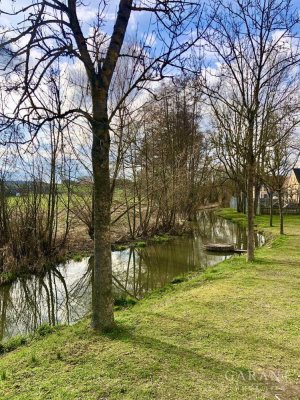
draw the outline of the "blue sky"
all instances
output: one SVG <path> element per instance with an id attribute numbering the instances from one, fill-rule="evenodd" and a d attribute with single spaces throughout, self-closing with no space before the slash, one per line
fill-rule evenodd
<path id="1" fill-rule="evenodd" d="M 160 43 L 156 25 L 151 24 L 151 13 L 145 12 L 132 12 L 132 13 L 129 23 L 127 34 L 127 41 L 135 37 L 138 41 L 143 39 L 146 31 L 149 35 L 148 39 L 149 45 L 153 48 L 158 47 L 159 49 Z M 83 1 L 85 5 L 78 8 L 78 16 L 82 23 L 85 34 L 88 35 L 89 31 L 95 21 L 96 12 L 99 1 L 92 0 Z M 105 12 L 106 12 L 106 23 L 102 26 L 103 31 L 109 35 L 111 32 L 115 21 L 115 17 L 118 9 L 119 0 L 110 0 Z M 20 0 L 13 2 L 10 0 L 2 0 L 0 3 L 0 8 L 10 9 L 12 4 L 13 4 L 15 8 L 21 8 L 32 3 L 32 0 Z M 13 25 L 22 20 L 23 16 L 15 17 L 9 17 L 2 14 L 0 17 L 0 25 Z M 300 0 L 295 0 L 294 5 L 300 9 Z"/>
<path id="2" fill-rule="evenodd" d="M 86 34 L 95 20 L 97 9 L 100 2 L 95 0 L 84 1 L 84 5 L 78 6 L 78 15 Z M 129 35 L 136 32 L 137 28 L 142 32 L 148 30 L 151 13 L 143 12 L 133 12 L 130 19 L 128 33 Z M 118 8 L 119 0 L 110 0 L 105 10 L 106 19 L 106 23 L 103 29 L 106 33 L 110 33 L 113 27 Z M 16 1 L 8 0 L 2 0 L 0 3 L 0 9 L 11 13 L 12 5 L 16 11 L 33 3 L 31 0 L 20 0 Z M 24 14 L 19 16 L 9 16 L 2 13 L 0 16 L 0 24 L 3 26 L 15 25 L 16 22 L 20 22 L 23 18 Z M 152 29 L 155 29 L 154 25 Z"/>

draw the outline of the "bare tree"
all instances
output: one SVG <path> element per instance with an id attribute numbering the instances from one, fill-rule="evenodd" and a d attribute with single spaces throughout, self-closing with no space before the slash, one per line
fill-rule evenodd
<path id="1" fill-rule="evenodd" d="M 210 133 L 210 139 L 214 153 L 215 158 L 217 159 L 220 165 L 219 170 L 224 172 L 229 179 L 234 183 L 234 191 L 237 201 L 237 212 L 246 212 L 247 175 L 247 167 L 244 143 L 245 137 L 245 130 L 244 121 L 240 114 L 233 111 L 224 104 L 218 102 L 211 99 L 210 105 L 211 109 L 211 121 L 212 129 Z"/>
<path id="2" fill-rule="evenodd" d="M 246 154 L 247 172 L 248 256 L 249 261 L 254 260 L 254 200 L 253 191 L 255 182 L 257 163 L 260 151 L 261 119 L 262 110 L 275 87 L 280 85 L 281 89 L 274 92 L 276 97 L 279 93 L 281 98 L 288 93 L 290 78 L 295 79 L 295 69 L 300 60 L 299 49 L 299 43 L 296 32 L 299 22 L 298 12 L 293 7 L 290 0 L 267 0 L 262 2 L 258 0 L 237 0 L 233 1 L 215 1 L 213 7 L 213 23 L 206 36 L 206 50 L 211 53 L 214 65 L 207 69 L 207 77 L 206 90 L 212 101 L 223 104 L 239 116 L 243 121 L 244 136 L 243 145 Z M 274 100 L 272 104 L 273 110 L 280 107 L 281 103 Z M 217 60 L 220 65 L 215 65 Z"/>
<path id="3" fill-rule="evenodd" d="M 62 1 L 58 0 L 28 2 L 28 5 L 18 7 L 12 2 L 11 10 L 1 8 L 1 14 L 12 17 L 13 26 L 4 32 L 5 38 L 4 45 L 14 44 L 14 57 L 21 58 L 16 67 L 12 62 L 13 58 L 9 58 L 5 66 L 7 95 L 18 95 L 18 100 L 10 113 L 6 110 L 1 131 L 13 126 L 15 135 L 2 140 L 20 140 L 20 134 L 25 142 L 35 138 L 46 121 L 65 118 L 85 118 L 90 125 L 92 140 L 92 159 L 94 186 L 94 258 L 92 326 L 98 330 L 110 328 L 114 325 L 113 310 L 110 229 L 110 207 L 111 203 L 109 157 L 110 144 L 109 123 L 115 111 L 108 115 L 108 96 L 116 65 L 120 57 L 134 58 L 139 66 L 140 72 L 128 88 L 124 99 L 145 80 L 159 80 L 170 73 L 169 66 L 176 66 L 185 53 L 198 38 L 200 11 L 199 4 L 188 1 L 139 1 L 135 3 L 131 0 L 120 0 L 117 14 L 111 35 L 103 33 L 107 18 L 107 1 L 98 1 L 96 15 L 92 28 L 89 33 L 80 22 L 79 11 L 80 3 L 75 0 Z M 44 75 L 55 61 L 63 58 L 67 63 L 77 59 L 83 66 L 89 86 L 90 102 L 88 108 L 84 107 L 84 100 L 79 104 L 72 104 L 58 113 L 40 102 L 43 92 Z M 130 53 L 121 52 L 131 13 L 140 11 L 153 14 L 156 26 L 156 34 L 160 43 L 155 54 L 147 49 L 146 44 L 137 47 Z M 181 34 L 186 33 L 188 28 L 198 33 L 192 37 L 187 36 L 180 38 Z M 123 99 L 119 99 L 118 106 L 122 103 Z M 22 23 L 17 23 L 21 17 Z"/>
<path id="4" fill-rule="evenodd" d="M 284 234 L 284 198 L 287 198 L 288 186 L 288 178 L 299 157 L 299 150 L 295 150 L 294 145 L 294 130 L 295 130 L 292 117 L 289 113 L 290 110 L 285 110 L 281 116 L 270 116 L 267 126 L 270 145 L 266 148 L 264 160 L 264 168 L 261 174 L 261 179 L 268 190 L 270 201 L 270 226 L 273 226 L 273 197 L 274 193 L 278 193 L 278 201 L 280 221 L 280 234 Z"/>

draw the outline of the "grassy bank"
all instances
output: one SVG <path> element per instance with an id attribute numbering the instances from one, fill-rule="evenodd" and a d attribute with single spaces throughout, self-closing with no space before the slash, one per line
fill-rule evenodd
<path id="1" fill-rule="evenodd" d="M 274 218 L 274 229 L 267 228 L 269 218 L 262 216 L 257 219 L 258 227 L 273 235 L 274 240 L 256 251 L 256 262 L 246 264 L 244 255 L 235 257 L 209 269 L 203 274 L 186 282 L 167 286 L 163 291 L 158 291 L 128 310 L 117 312 L 116 317 L 118 328 L 112 334 L 94 335 L 86 321 L 64 328 L 0 357 L 0 399 L 103 399 L 205 399 L 209 400 L 228 399 L 232 400 L 249 399 L 300 399 L 300 289 L 300 216 L 286 216 L 286 236 L 278 236 L 278 217 Z M 244 216 L 222 209 L 222 214 L 227 218 L 245 220 Z"/>

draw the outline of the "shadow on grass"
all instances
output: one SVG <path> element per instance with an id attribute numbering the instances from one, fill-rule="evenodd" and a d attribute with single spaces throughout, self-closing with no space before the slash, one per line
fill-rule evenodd
<path id="1" fill-rule="evenodd" d="M 238 360 L 236 364 L 223 360 L 217 359 L 211 356 L 201 354 L 188 347 L 167 342 L 167 335 L 166 340 L 142 334 L 134 333 L 134 328 L 126 326 L 119 325 L 116 329 L 105 336 L 114 341 L 118 341 L 130 343 L 137 352 L 142 348 L 151 354 L 150 367 L 154 357 L 160 361 L 160 368 L 155 368 L 154 374 L 159 374 L 161 368 L 166 373 L 176 374 L 176 372 L 182 381 L 190 378 L 189 387 L 192 385 L 193 380 L 198 379 L 194 383 L 197 387 L 203 385 L 211 386 L 216 382 L 224 384 L 222 385 L 228 386 L 228 390 L 234 389 L 238 384 L 244 386 L 250 392 L 257 393 L 258 387 L 262 394 L 273 393 L 278 389 L 278 381 L 270 379 L 251 379 L 258 373 L 246 367 Z M 147 370 L 149 366 L 146 358 L 143 369 Z M 236 336 L 236 339 L 240 340 L 244 338 Z M 182 324 L 183 320 L 177 320 Z"/>

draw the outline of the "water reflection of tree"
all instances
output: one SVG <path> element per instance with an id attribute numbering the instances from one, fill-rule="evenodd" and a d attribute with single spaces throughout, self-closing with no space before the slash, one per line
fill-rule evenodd
<path id="1" fill-rule="evenodd" d="M 209 212 L 203 212 L 198 214 L 198 218 L 197 223 L 194 228 L 194 234 L 199 235 L 205 243 L 212 242 L 220 242 L 233 243 L 237 248 L 246 249 L 247 245 L 247 233 L 245 227 L 239 224 L 235 224 L 230 221 L 220 218 L 213 213 Z M 262 244 L 261 240 L 262 236 L 256 233 L 256 247 Z"/>
<path id="2" fill-rule="evenodd" d="M 0 340 L 1 342 L 4 337 L 6 322 L 7 309 L 9 297 L 9 293 L 11 285 L 6 285 L 1 288 L 2 289 L 0 292 L 0 311 L 1 315 L 0 324 Z"/>
<path id="3" fill-rule="evenodd" d="M 88 306 L 87 298 L 89 297 L 90 279 L 91 273 L 88 269 L 74 282 L 68 282 L 68 276 L 64 276 L 59 268 L 54 268 L 41 276 L 33 276 L 29 278 L 21 278 L 13 284 L 9 286 L 4 286 L 0 288 L 0 309 L 1 313 L 0 330 L 0 339 L 21 333 L 27 333 L 36 330 L 41 324 L 46 323 L 53 325 L 60 323 L 69 323 L 82 317 Z"/>
<path id="4" fill-rule="evenodd" d="M 139 298 L 155 288 L 162 287 L 177 276 L 186 274 L 190 271 L 212 265 L 224 259 L 224 255 L 209 254 L 204 251 L 204 243 L 221 241 L 235 243 L 238 248 L 245 248 L 247 239 L 245 228 L 217 217 L 211 213 L 200 213 L 197 222 L 192 225 L 192 235 L 177 238 L 162 244 L 154 244 L 141 249 L 131 248 L 121 252 L 114 253 L 113 272 L 114 294 L 117 297 L 124 294 Z M 12 284 L 0 287 L 0 339 L 20 333 L 34 332 L 43 322 L 54 326 L 58 323 L 71 323 L 83 317 L 91 308 L 90 300 L 93 262 L 91 257 L 89 263 L 87 259 L 80 263 L 69 263 L 46 272 L 41 276 L 33 276 L 29 278 L 23 278 Z M 257 244 L 261 242 L 262 236 L 257 236 Z"/>
<path id="5" fill-rule="evenodd" d="M 246 231 L 244 227 L 218 217 L 212 213 L 205 212 L 199 213 L 197 222 L 192 225 L 192 233 L 191 237 L 180 238 L 162 245 L 153 245 L 137 251 L 131 251 L 133 256 L 128 258 L 132 260 L 128 265 L 126 279 L 126 289 L 131 291 L 136 296 L 141 297 L 146 292 L 162 286 L 169 282 L 176 276 L 185 274 L 190 271 L 200 267 L 204 268 L 209 265 L 212 265 L 227 257 L 219 254 L 207 254 L 204 250 L 204 244 L 210 242 L 220 242 L 233 243 L 239 248 L 245 248 L 247 241 Z"/>
<path id="6" fill-rule="evenodd" d="M 201 237 L 205 243 L 210 242 L 223 242 L 234 241 L 236 237 L 237 231 L 237 226 L 226 220 L 222 218 L 217 217 L 214 213 L 210 212 L 200 212 L 198 216 L 197 222 L 193 228 L 194 233 L 197 237 Z"/>
<path id="7" fill-rule="evenodd" d="M 163 244 L 154 244 L 142 249 L 130 249 L 128 254 L 126 269 L 122 260 L 116 263 L 113 276 L 117 277 L 120 289 L 124 289 L 128 293 L 135 297 L 141 297 L 149 291 L 162 286 L 169 282 L 176 276 L 183 275 L 196 268 L 203 268 L 216 262 L 221 261 L 224 257 L 221 255 L 208 255 L 204 250 L 201 234 L 195 230 L 195 236 L 179 238 Z M 117 268 L 120 263 L 121 267 Z"/>

